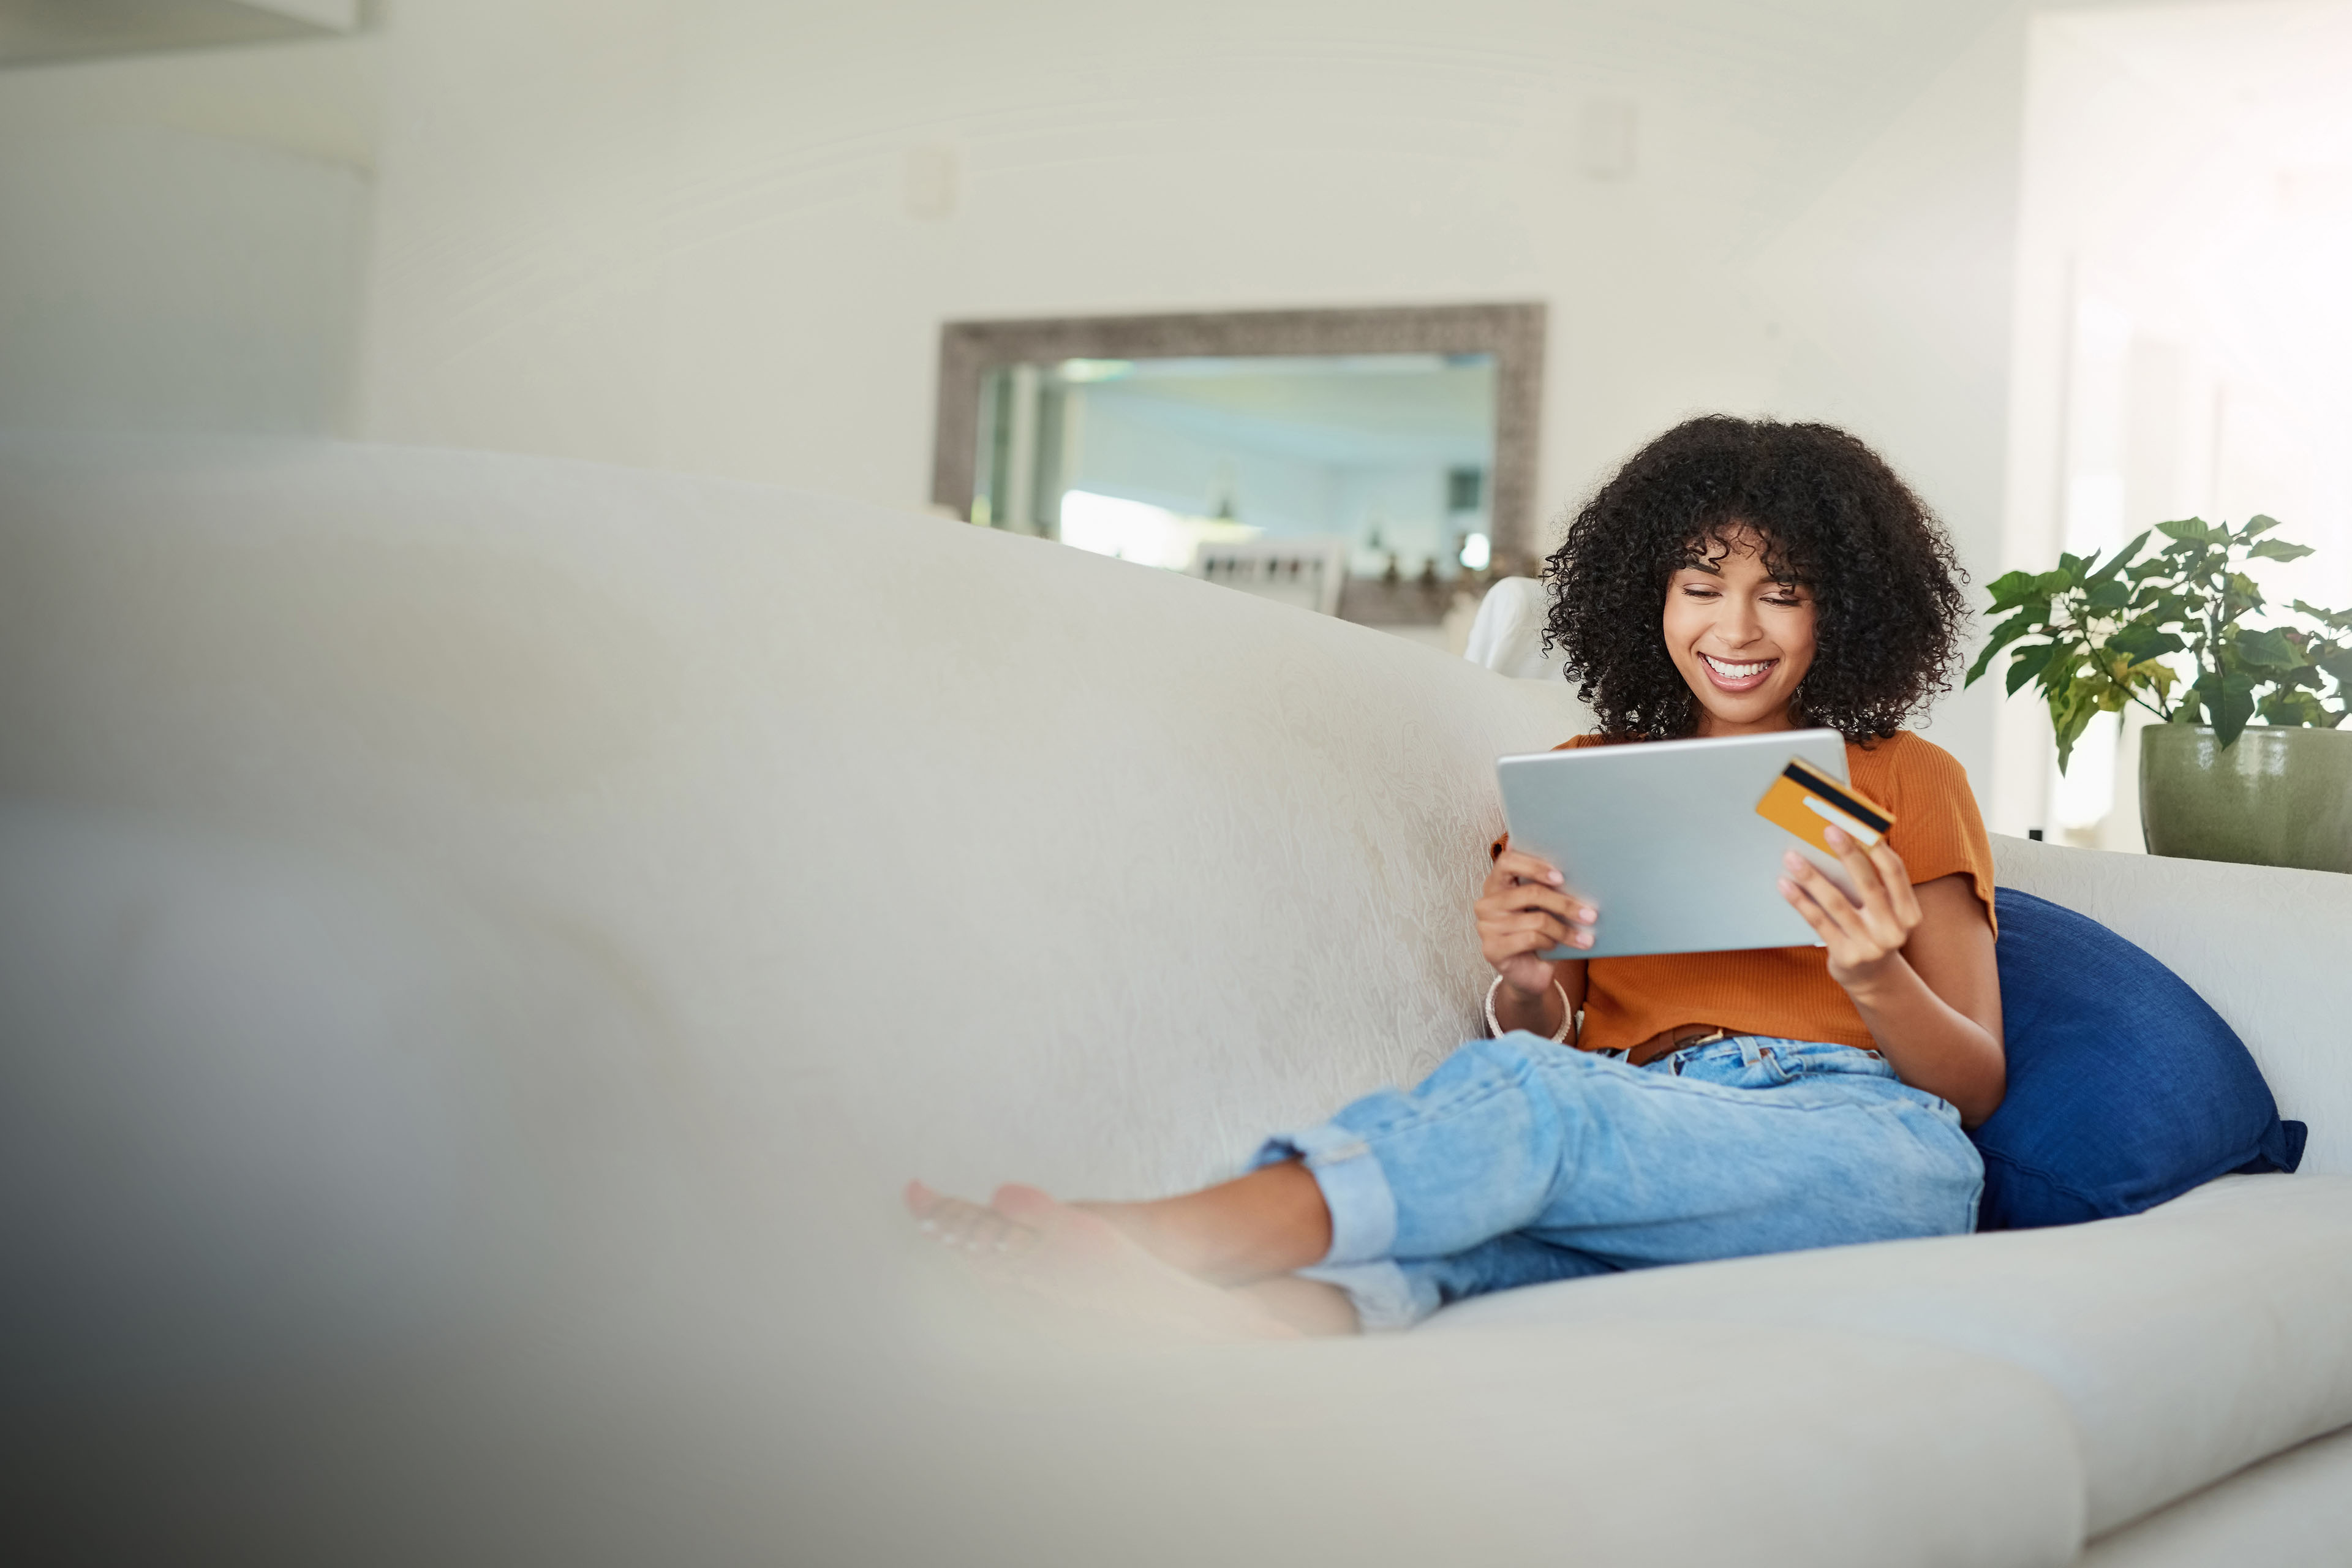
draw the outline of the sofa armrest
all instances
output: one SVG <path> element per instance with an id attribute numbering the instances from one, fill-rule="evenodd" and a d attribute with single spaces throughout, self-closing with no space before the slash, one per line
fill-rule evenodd
<path id="1" fill-rule="evenodd" d="M 2303 1170 L 2352 1173 L 2352 876 L 2063 847 L 1997 835 L 1992 839 L 1998 882 L 2084 913 L 2135 942 L 2187 981 L 2235 1030 L 2254 1056 L 2284 1116 L 2307 1121 L 2311 1131 Z"/>

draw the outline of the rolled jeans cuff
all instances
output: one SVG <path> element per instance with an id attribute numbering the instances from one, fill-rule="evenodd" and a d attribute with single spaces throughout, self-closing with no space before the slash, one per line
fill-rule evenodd
<path id="1" fill-rule="evenodd" d="M 1360 1135 L 1333 1122 L 1268 1139 L 1250 1162 L 1252 1170 L 1298 1158 L 1318 1184 L 1331 1224 L 1331 1245 L 1318 1267 L 1336 1267 L 1386 1259 L 1398 1237 L 1398 1216 L 1394 1194 L 1375 1156 Z"/>
<path id="2" fill-rule="evenodd" d="M 1425 1273 L 1410 1273 L 1392 1259 L 1360 1264 L 1312 1267 L 1296 1271 L 1297 1277 L 1329 1283 L 1344 1291 L 1356 1312 L 1360 1330 L 1365 1332 L 1398 1331 L 1410 1328 L 1434 1313 L 1442 1302 L 1438 1287 Z"/>

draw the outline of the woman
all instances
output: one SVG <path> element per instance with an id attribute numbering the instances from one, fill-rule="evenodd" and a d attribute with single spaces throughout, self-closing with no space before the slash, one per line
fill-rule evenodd
<path id="1" fill-rule="evenodd" d="M 1368 1095 L 1323 1123 L 1267 1140 L 1249 1175 L 1152 1203 L 1065 1205 L 1031 1187 L 1005 1186 L 983 1207 L 909 1185 L 907 1203 L 928 1232 L 999 1273 L 1056 1295 L 1223 1334 L 1339 1332 L 1410 1325 L 1449 1301 L 1496 1289 L 1617 1269 L 1971 1229 L 1983 1169 L 1962 1130 L 1992 1113 L 2005 1085 L 1989 846 L 1963 772 L 1950 756 L 1900 727 L 1944 685 L 1963 611 L 1951 551 L 1925 508 L 1873 452 L 1836 429 L 1715 416 L 1686 422 L 1645 447 L 1582 509 L 1548 567 L 1555 595 L 1547 632 L 1601 725 L 1570 746 L 1834 727 L 1847 738 L 1850 782 L 1893 811 L 1895 828 L 1867 848 L 1831 830 L 1854 898 L 1791 850 L 1779 886 L 1823 945 L 1770 951 L 1549 962 L 1544 951 L 1590 946 L 1603 912 L 1568 897 L 1560 869 L 1500 844 L 1475 907 L 1495 1036 L 1463 1047 L 1417 1088 Z"/>

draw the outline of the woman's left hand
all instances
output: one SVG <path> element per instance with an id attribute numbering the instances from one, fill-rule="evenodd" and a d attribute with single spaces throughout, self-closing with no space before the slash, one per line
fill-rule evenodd
<path id="1" fill-rule="evenodd" d="M 1860 899 L 1849 898 L 1810 859 L 1791 849 L 1783 858 L 1789 873 L 1778 883 L 1782 895 L 1826 942 L 1830 975 L 1851 994 L 1865 993 L 1902 963 L 1901 952 L 1924 918 L 1903 860 L 1883 837 L 1866 849 L 1840 829 L 1830 826 L 1825 836 Z"/>

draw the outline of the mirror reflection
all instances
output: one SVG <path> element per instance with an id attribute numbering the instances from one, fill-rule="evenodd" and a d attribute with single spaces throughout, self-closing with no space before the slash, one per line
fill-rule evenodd
<path id="1" fill-rule="evenodd" d="M 982 380 L 971 519 L 975 522 L 1056 538 L 1077 548 L 1209 578 L 1334 614 L 1347 602 L 1366 620 L 1435 620 L 1462 580 L 1482 581 L 1493 559 L 1489 479 L 1495 446 L 1496 367 L 1493 354 L 1370 353 L 1080 360 L 995 366 Z"/>

